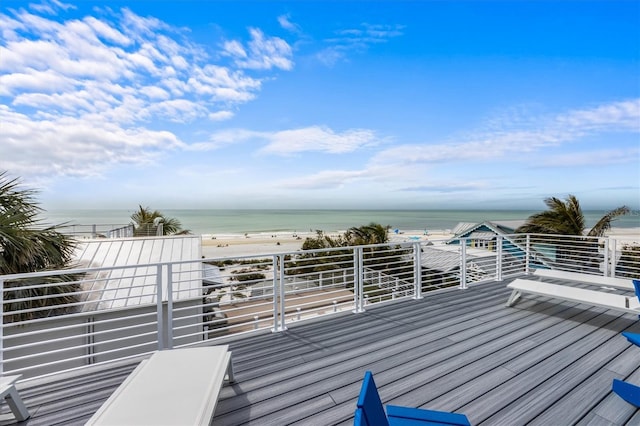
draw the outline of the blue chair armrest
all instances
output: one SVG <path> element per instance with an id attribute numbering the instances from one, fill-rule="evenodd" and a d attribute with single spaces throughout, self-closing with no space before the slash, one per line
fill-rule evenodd
<path id="1" fill-rule="evenodd" d="M 624 332 L 620 333 L 631 343 L 635 345 L 640 347 L 640 334 L 636 333 Z"/>
<path id="2" fill-rule="evenodd" d="M 470 426 L 470 423 L 466 416 L 462 414 L 406 407 L 399 406 L 387 405 L 386 408 L 387 412 L 387 416 L 390 426 L 401 425 L 449 425 Z"/>
<path id="3" fill-rule="evenodd" d="M 640 407 L 640 387 L 614 378 L 612 386 L 612 390 L 625 401 L 637 407 Z"/>
<path id="4" fill-rule="evenodd" d="M 635 293 L 639 300 L 640 300 L 640 280 L 632 279 L 632 283 L 633 283 L 635 289 Z"/>

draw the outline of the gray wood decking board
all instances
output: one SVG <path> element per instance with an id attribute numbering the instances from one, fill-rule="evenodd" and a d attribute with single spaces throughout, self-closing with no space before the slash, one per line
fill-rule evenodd
<path id="1" fill-rule="evenodd" d="M 533 421 L 537 422 L 541 419 L 548 419 L 550 414 L 559 410 L 578 410 L 578 419 L 585 414 L 584 405 L 589 398 L 596 398 L 592 405 L 597 404 L 610 390 L 612 380 L 617 374 L 604 368 L 608 360 L 624 351 L 626 345 L 616 342 L 617 338 L 612 341 L 607 345 L 600 346 L 574 362 L 555 375 L 544 381 L 537 387 L 535 392 L 525 394 L 491 417 L 487 423 L 494 423 L 507 424 L 519 421 Z M 559 404 L 554 404 L 552 409 L 547 409 L 544 416 L 536 418 L 540 413 L 539 408 L 548 405 L 547 395 L 552 395 L 556 398 L 562 397 Z M 606 374 L 605 382 L 602 386 L 588 382 L 600 374 Z M 566 416 L 568 412 L 564 411 L 562 415 Z M 584 390 L 590 391 L 586 394 Z M 595 374 L 591 373 L 595 370 Z"/>
<path id="2" fill-rule="evenodd" d="M 636 412 L 635 408 L 623 400 L 613 393 L 609 393 L 591 412 L 599 419 L 603 419 L 610 423 L 621 424 L 627 421 Z M 638 361 L 640 358 L 640 348 L 632 345 L 620 356 L 616 357 L 607 367 L 610 371 L 617 373 L 616 378 L 623 379 L 635 384 L 640 384 L 640 368 L 638 368 Z M 589 416 L 578 425 L 588 424 L 591 420 Z M 624 365 L 619 361 L 624 360 Z"/>
<path id="3" fill-rule="evenodd" d="M 619 333 L 626 330 L 640 333 L 640 325 L 634 316 L 541 297 L 525 297 L 512 309 L 504 306 L 510 292 L 503 283 L 482 283 L 465 290 L 453 289 L 424 294 L 423 300 L 401 300 L 381 306 L 368 306 L 366 312 L 358 314 L 344 312 L 324 318 L 288 324 L 289 330 L 281 333 L 264 332 L 224 340 L 232 349 L 236 383 L 223 387 L 216 411 L 215 424 L 226 425 L 313 425 L 351 424 L 356 401 L 365 370 L 373 371 L 384 403 L 463 412 L 476 424 L 496 425 L 545 424 L 639 424 L 640 412 L 610 392 L 613 377 L 640 384 L 640 348 L 633 347 Z M 21 393 L 33 415 L 25 424 L 32 426 L 54 424 L 83 424 L 132 370 L 134 366 L 120 366 L 22 389 Z"/>
<path id="4" fill-rule="evenodd" d="M 575 328 L 567 338 L 572 339 L 567 346 L 564 339 L 555 338 L 551 345 L 542 345 L 525 354 L 527 362 L 518 369 L 519 374 L 512 379 L 490 390 L 481 399 L 477 399 L 462 407 L 464 411 L 471 413 L 474 423 L 479 423 L 489 418 L 494 413 L 505 408 L 513 401 L 518 398 L 534 395 L 538 395 L 541 399 L 539 403 L 545 410 L 554 403 L 559 396 L 552 391 L 539 391 L 541 383 L 550 378 L 562 376 L 563 371 L 567 368 L 576 360 L 594 350 L 611 338 L 613 334 L 608 330 L 593 327 L 588 321 Z M 609 323 L 610 319 L 602 319 L 602 315 L 593 318 L 590 323 L 603 324 Z M 514 371 L 510 363 L 504 364 L 509 370 Z M 509 398 L 500 397 L 509 394 Z"/>

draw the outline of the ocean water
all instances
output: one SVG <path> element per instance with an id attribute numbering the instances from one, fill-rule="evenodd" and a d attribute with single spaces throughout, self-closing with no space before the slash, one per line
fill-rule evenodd
<path id="1" fill-rule="evenodd" d="M 161 211 L 165 216 L 178 219 L 184 229 L 188 229 L 195 234 L 282 232 L 300 232 L 320 230 L 327 232 L 341 231 L 373 222 L 401 230 L 451 230 L 460 222 L 468 222 L 524 220 L 536 211 L 510 210 L 261 210 L 167 209 Z M 131 223 L 130 216 L 135 211 L 119 210 L 50 210 L 41 215 L 47 224 L 104 225 L 122 226 Z M 640 213 L 635 211 L 630 215 L 619 218 L 613 223 L 613 227 L 631 228 L 640 227 Z M 587 227 L 593 226 L 605 211 L 585 211 Z"/>

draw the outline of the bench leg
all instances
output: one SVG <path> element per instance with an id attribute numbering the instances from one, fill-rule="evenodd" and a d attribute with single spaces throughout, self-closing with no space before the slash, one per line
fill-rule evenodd
<path id="1" fill-rule="evenodd" d="M 234 358 L 230 357 L 227 369 L 227 375 L 228 381 L 229 383 L 233 383 L 235 381 L 234 377 L 233 364 L 233 359 Z"/>
<path id="2" fill-rule="evenodd" d="M 5 399 L 15 417 L 19 421 L 23 421 L 30 417 L 30 415 L 26 407 L 14 386 L 8 392 Z"/>
<path id="3" fill-rule="evenodd" d="M 506 304 L 507 307 L 509 307 L 515 304 L 519 299 L 521 295 L 520 291 L 516 290 L 513 290 Z"/>

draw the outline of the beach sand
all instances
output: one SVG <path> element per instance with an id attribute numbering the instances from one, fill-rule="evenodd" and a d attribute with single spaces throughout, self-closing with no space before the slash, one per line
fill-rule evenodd
<path id="1" fill-rule="evenodd" d="M 315 237 L 316 232 L 303 232 L 289 233 L 279 232 L 274 234 L 264 233 L 202 235 L 202 255 L 206 258 L 231 257 L 272 254 L 297 251 L 301 249 L 306 237 Z M 417 241 L 430 241 L 437 244 L 453 237 L 452 233 L 442 230 L 429 231 L 426 236 L 423 230 L 404 230 L 397 233 L 390 231 L 389 240 L 393 243 Z M 621 244 L 640 244 L 640 228 L 613 228 L 606 234 Z M 344 234 L 344 231 L 337 231 L 326 234 L 334 237 Z"/>
<path id="2" fill-rule="evenodd" d="M 207 258 L 216 257 L 231 257 L 247 255 L 260 255 L 296 251 L 301 250 L 306 238 L 316 236 L 315 232 L 280 233 L 270 234 L 263 233 L 231 234 L 202 235 L 202 255 Z M 392 232 L 389 233 L 390 242 L 395 242 L 425 241 L 429 239 L 447 239 L 453 235 L 438 231 L 430 232 L 429 235 L 424 235 L 424 231 L 414 230 L 396 234 Z M 339 231 L 326 234 L 332 237 L 343 235 L 345 231 Z"/>
<path id="3" fill-rule="evenodd" d="M 316 236 L 315 232 L 308 232 L 286 233 L 279 232 L 271 234 L 265 233 L 229 234 L 202 235 L 202 255 L 207 258 L 214 257 L 231 257 L 247 255 L 257 255 L 288 252 L 300 250 L 306 238 Z M 327 234 L 334 236 L 342 234 L 339 232 Z"/>

